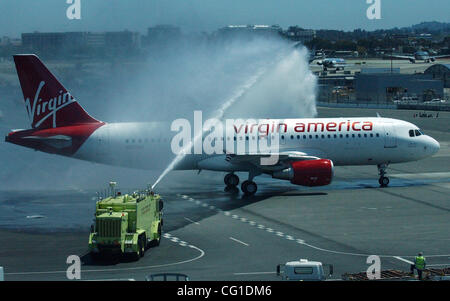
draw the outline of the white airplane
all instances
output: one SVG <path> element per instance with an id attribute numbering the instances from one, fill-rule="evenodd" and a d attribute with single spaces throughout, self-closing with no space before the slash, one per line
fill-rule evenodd
<path id="1" fill-rule="evenodd" d="M 420 51 L 416 52 L 412 55 L 393 55 L 389 56 L 389 58 L 398 59 L 409 60 L 412 64 L 416 63 L 417 60 L 422 61 L 425 63 L 430 63 L 435 62 L 436 59 L 445 58 L 446 58 L 450 57 L 450 55 L 431 56 L 427 51 Z"/>
<path id="2" fill-rule="evenodd" d="M 336 70 L 344 70 L 344 69 L 347 65 L 345 59 L 341 58 L 326 58 L 322 60 L 318 60 L 317 63 L 319 66 L 323 66 L 324 71 L 327 71 L 328 68 L 336 68 Z"/>
<path id="3" fill-rule="evenodd" d="M 255 194 L 257 186 L 253 179 L 260 174 L 268 174 L 277 179 L 289 180 L 293 184 L 307 186 L 319 186 L 331 184 L 334 173 L 334 166 L 347 165 L 374 165 L 378 167 L 380 177 L 379 182 L 381 186 L 388 186 L 389 180 L 385 172 L 389 164 L 419 160 L 435 154 L 441 148 L 437 141 L 421 132 L 419 128 L 411 123 L 399 120 L 379 117 L 344 118 L 282 119 L 265 119 L 253 124 L 235 123 L 229 129 L 233 135 L 212 137 L 215 142 L 240 143 L 248 144 L 252 141 L 271 140 L 279 145 L 278 159 L 274 165 L 261 165 L 261 158 L 267 158 L 267 153 L 261 152 L 185 155 L 176 165 L 174 169 L 181 170 L 208 170 L 228 172 L 223 181 L 229 187 L 236 187 L 239 183 L 239 179 L 235 172 L 248 172 L 248 179 L 242 183 L 241 188 L 245 194 Z M 170 124 L 154 122 L 146 123 L 107 123 L 99 121 L 89 115 L 35 55 L 16 55 L 14 58 L 25 101 L 26 108 L 31 122 L 31 129 L 21 130 L 14 130 L 5 137 L 5 141 L 11 143 L 41 151 L 99 163 L 143 169 L 154 169 L 165 168 L 161 164 L 171 151 L 172 138 L 178 134 L 171 130 Z M 203 135 L 204 140 L 211 137 Z"/>

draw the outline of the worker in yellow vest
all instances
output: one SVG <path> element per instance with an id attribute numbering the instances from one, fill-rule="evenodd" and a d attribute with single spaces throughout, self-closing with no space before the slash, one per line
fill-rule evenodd
<path id="1" fill-rule="evenodd" d="M 419 279 L 420 280 L 422 280 L 422 273 L 425 268 L 426 264 L 426 260 L 421 251 L 420 253 L 419 251 L 418 256 L 415 257 L 414 263 L 415 264 L 411 265 L 411 273 L 414 274 L 414 269 L 416 269 L 418 273 Z"/>

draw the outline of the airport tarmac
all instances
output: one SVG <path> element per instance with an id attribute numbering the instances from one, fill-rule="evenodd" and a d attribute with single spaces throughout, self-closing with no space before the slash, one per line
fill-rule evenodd
<path id="1" fill-rule="evenodd" d="M 69 255 L 78 255 L 82 258 L 81 280 L 144 280 L 146 275 L 165 272 L 186 274 L 193 280 L 278 280 L 275 270 L 277 264 L 302 258 L 333 264 L 335 272 L 332 278 L 339 279 L 343 273 L 365 271 L 369 265 L 365 262 L 369 255 L 380 255 L 382 269 L 409 270 L 409 263 L 419 251 L 423 251 L 429 266 L 439 267 L 450 264 L 450 236 L 448 230 L 450 226 L 450 112 L 440 112 L 438 118 L 416 118 L 413 111 L 390 110 L 318 108 L 319 117 L 360 116 L 375 116 L 378 111 L 382 116 L 407 120 L 417 125 L 440 142 L 441 150 L 433 157 L 416 162 L 393 165 L 387 170 L 392 182 L 388 188 L 378 188 L 377 168 L 373 166 L 337 167 L 333 184 L 324 187 L 308 188 L 263 176 L 255 178 L 259 189 L 255 197 L 243 198 L 241 192 L 224 192 L 222 173 L 204 172 L 197 176 L 195 172 L 175 172 L 165 179 L 157 190 L 165 199 L 163 238 L 160 246 L 150 249 L 139 262 L 131 262 L 110 260 L 94 264 L 86 254 L 89 228 L 94 213 L 95 191 L 0 192 L 0 264 L 5 270 L 5 280 L 66 280 L 66 260 Z"/>

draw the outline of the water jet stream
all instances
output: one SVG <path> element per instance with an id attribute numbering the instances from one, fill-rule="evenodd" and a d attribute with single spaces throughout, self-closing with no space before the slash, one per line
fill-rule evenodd
<path id="1" fill-rule="evenodd" d="M 237 88 L 235 92 L 228 100 L 224 102 L 220 108 L 215 111 L 212 115 L 212 119 L 217 120 L 221 120 L 229 108 L 245 95 L 247 91 L 248 91 L 260 81 L 263 76 L 272 66 L 277 64 L 285 57 L 292 52 L 292 48 L 288 47 L 285 51 L 283 51 L 277 55 L 273 61 L 265 66 L 258 69 L 255 74 L 248 79 L 243 85 Z M 193 139 L 188 143 L 172 161 L 161 174 L 151 188 L 154 189 L 167 174 L 176 167 L 176 166 L 186 155 L 193 146 L 198 139 L 202 139 L 204 131 L 210 129 L 204 129 L 195 135 Z"/>

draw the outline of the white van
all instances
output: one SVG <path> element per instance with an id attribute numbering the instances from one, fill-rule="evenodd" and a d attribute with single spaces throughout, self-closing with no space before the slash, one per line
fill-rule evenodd
<path id="1" fill-rule="evenodd" d="M 306 259 L 301 259 L 298 261 L 294 261 L 288 262 L 284 264 L 279 264 L 277 267 L 277 275 L 283 278 L 283 280 L 300 281 L 323 281 L 330 277 L 333 273 L 333 265 L 324 265 L 320 262 L 313 261 L 309 261 Z M 324 266 L 329 268 L 329 272 L 327 277 L 324 271 Z"/>

